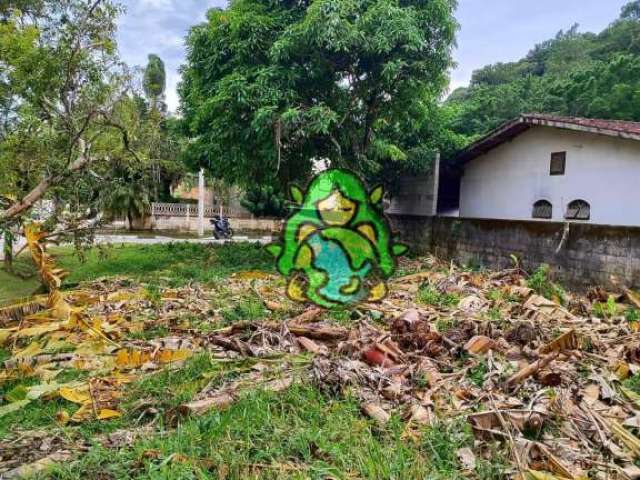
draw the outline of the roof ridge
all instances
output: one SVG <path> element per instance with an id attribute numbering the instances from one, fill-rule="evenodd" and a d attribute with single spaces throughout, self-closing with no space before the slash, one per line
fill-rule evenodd
<path id="1" fill-rule="evenodd" d="M 624 120 L 615 120 L 595 119 L 579 117 L 563 116 L 539 113 L 523 113 L 517 117 L 499 126 L 480 139 L 474 142 L 456 156 L 455 162 L 463 164 L 489 151 L 503 143 L 515 137 L 534 126 L 543 126 L 584 132 L 640 141 L 640 122 Z"/>

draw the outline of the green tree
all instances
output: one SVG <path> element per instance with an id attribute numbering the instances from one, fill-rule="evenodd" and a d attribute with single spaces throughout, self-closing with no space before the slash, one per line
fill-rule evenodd
<path id="1" fill-rule="evenodd" d="M 283 195 L 276 192 L 272 186 L 268 185 L 261 187 L 256 187 L 249 190 L 245 195 L 241 202 L 242 206 L 246 208 L 249 212 L 258 217 L 284 217 L 288 212 L 285 199 Z"/>
<path id="2" fill-rule="evenodd" d="M 187 39 L 188 54 L 180 88 L 181 106 L 191 140 L 187 153 L 191 164 L 209 167 L 213 175 L 243 186 L 273 185 L 281 189 L 288 181 L 305 179 L 311 174 L 314 160 L 323 160 L 332 166 L 349 167 L 371 178 L 379 177 L 387 171 L 398 172 L 416 165 L 424 166 L 434 157 L 433 149 L 423 149 L 424 132 L 445 86 L 456 25 L 453 15 L 455 0 L 443 0 L 390 2 L 386 0 L 319 0 L 312 2 L 233 0 L 227 8 L 209 10 L 206 23 L 192 28 Z"/>
<path id="3" fill-rule="evenodd" d="M 640 0 L 635 0 L 623 6 L 620 17 L 624 20 L 640 20 Z"/>
<path id="4" fill-rule="evenodd" d="M 14 201 L 0 211 L 0 226 L 15 222 L 45 195 L 60 200 L 59 204 L 79 202 L 83 194 L 79 189 L 95 180 L 81 178 L 96 172 L 117 155 L 137 156 L 130 145 L 130 133 L 118 117 L 118 109 L 130 90 L 129 76 L 117 56 L 114 38 L 119 7 L 108 0 L 43 0 L 39 2 L 20 2 L 37 4 L 38 8 L 29 10 L 7 9 L 0 24 L 0 66 L 3 98 L 8 111 L 0 139 L 0 192 Z"/>
<path id="5" fill-rule="evenodd" d="M 166 87 L 166 76 L 164 63 L 160 57 L 155 54 L 148 54 L 148 63 L 144 71 L 143 83 L 143 87 L 146 97 L 150 102 L 153 109 L 160 109 L 160 103 Z"/>

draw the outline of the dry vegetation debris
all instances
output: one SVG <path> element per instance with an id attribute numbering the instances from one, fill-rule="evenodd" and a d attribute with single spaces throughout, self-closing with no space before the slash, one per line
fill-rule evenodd
<path id="1" fill-rule="evenodd" d="M 0 371 L 0 383 L 30 376 L 39 380 L 27 388 L 21 386 L 8 392 L 0 409 L 0 418 L 35 401 L 62 398 L 77 405 L 75 411 L 59 410 L 55 420 L 61 424 L 114 419 L 123 414 L 121 398 L 128 385 L 163 368 L 177 369 L 196 352 L 206 352 L 218 362 L 238 362 L 239 368 L 228 381 L 203 384 L 192 400 L 164 410 L 146 399 L 128 406 L 152 422 L 161 414 L 169 426 L 179 423 L 181 418 L 227 407 L 252 389 L 283 391 L 295 382 L 311 382 L 330 396 L 354 395 L 361 402 L 362 412 L 384 427 L 395 414 L 405 419 L 407 442 L 419 438 L 424 426 L 462 419 L 470 424 L 476 440 L 473 448 L 459 448 L 458 459 L 471 477 L 476 462 L 502 451 L 512 462 L 504 477 L 541 479 L 640 478 L 636 463 L 640 455 L 640 393 L 636 380 L 640 367 L 639 301 L 634 291 L 614 295 L 597 288 L 584 295 L 568 294 L 547 279 L 544 269 L 529 278 L 517 268 L 496 272 L 469 272 L 428 258 L 403 262 L 402 269 L 416 272 L 393 279 L 389 296 L 380 304 L 365 305 L 337 314 L 312 307 L 302 310 L 284 298 L 282 281 L 265 272 L 248 272 L 230 277 L 223 286 L 208 288 L 197 285 L 171 289 L 138 285 L 123 279 L 104 280 L 39 299 L 40 307 L 0 309 L 0 341 L 11 354 Z M 60 461 L 87 449 L 87 445 L 29 430 L 0 442 L 0 472 L 16 475 Z M 99 438 L 106 447 L 132 443 L 138 433 L 127 429 Z M 237 320 L 227 303 L 231 297 L 244 298 L 245 320 Z M 76 379 L 62 380 L 66 371 L 77 372 Z"/>

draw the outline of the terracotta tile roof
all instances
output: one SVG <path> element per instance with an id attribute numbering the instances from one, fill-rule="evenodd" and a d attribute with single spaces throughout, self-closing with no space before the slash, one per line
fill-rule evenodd
<path id="1" fill-rule="evenodd" d="M 574 117 L 566 117 L 542 114 L 524 114 L 519 117 L 502 125 L 459 153 L 456 158 L 456 163 L 463 164 L 487 152 L 505 142 L 510 140 L 525 131 L 535 126 L 542 126 L 586 132 L 640 141 L 640 122 L 580 118 Z"/>

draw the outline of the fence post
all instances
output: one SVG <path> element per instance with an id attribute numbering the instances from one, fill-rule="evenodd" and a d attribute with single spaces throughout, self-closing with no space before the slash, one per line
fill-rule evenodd
<path id="1" fill-rule="evenodd" d="M 204 234 L 204 174 L 204 170 L 202 167 L 199 172 L 198 195 L 198 234 L 201 238 Z"/>

